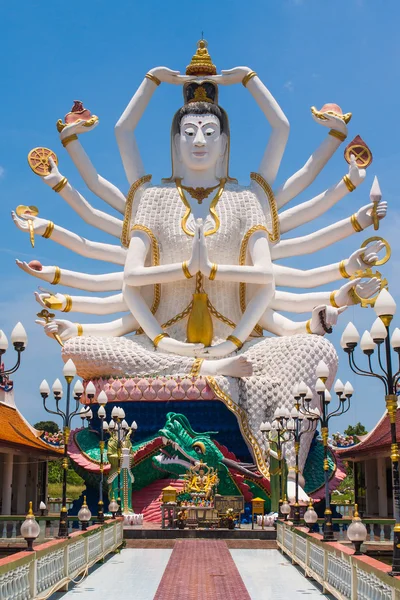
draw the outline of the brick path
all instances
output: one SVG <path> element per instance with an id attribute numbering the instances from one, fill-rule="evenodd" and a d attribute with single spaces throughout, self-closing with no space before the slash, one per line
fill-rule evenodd
<path id="1" fill-rule="evenodd" d="M 156 593 L 154 600 L 251 600 L 241 577 L 225 542 L 221 540 L 176 540 L 174 548 Z"/>

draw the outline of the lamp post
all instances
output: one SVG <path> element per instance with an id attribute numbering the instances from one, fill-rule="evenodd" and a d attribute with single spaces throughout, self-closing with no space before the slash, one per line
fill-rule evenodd
<path id="1" fill-rule="evenodd" d="M 63 369 L 63 374 L 67 384 L 67 390 L 65 410 L 61 410 L 59 405 L 63 395 L 63 389 L 60 380 L 57 378 L 53 384 L 52 389 L 56 405 L 56 410 L 52 410 L 46 406 L 46 401 L 50 393 L 50 387 L 45 379 L 40 385 L 40 393 L 43 399 L 43 403 L 45 410 L 49 413 L 62 417 L 63 427 L 64 449 L 62 465 L 63 469 L 62 496 L 62 505 L 60 513 L 60 520 L 58 536 L 62 538 L 68 537 L 67 508 L 66 509 L 67 487 L 68 453 L 68 443 L 72 418 L 79 413 L 79 403 L 84 390 L 81 380 L 77 380 L 73 389 L 73 394 L 75 401 L 75 410 L 70 411 L 71 395 L 71 385 L 76 373 L 76 367 L 71 359 L 66 362 Z"/>
<path id="2" fill-rule="evenodd" d="M 84 496 L 84 500 L 82 506 L 79 511 L 78 514 L 78 518 L 81 523 L 82 529 L 84 532 L 87 528 L 87 527 L 92 515 L 90 510 L 88 507 L 86 500 L 86 496 Z"/>
<path id="3" fill-rule="evenodd" d="M 29 509 L 25 520 L 22 524 L 20 529 L 22 537 L 27 541 L 27 551 L 33 551 L 33 542 L 38 536 L 40 532 L 40 527 L 38 523 L 35 518 L 32 508 L 32 502 L 29 502 Z"/>
<path id="4" fill-rule="evenodd" d="M 20 366 L 22 353 L 25 349 L 27 345 L 27 335 L 25 329 L 19 321 L 12 331 L 11 336 L 11 340 L 15 350 L 17 353 L 17 360 L 15 364 L 12 368 L 2 370 L 1 368 L 3 355 L 5 354 L 8 348 L 8 339 L 2 330 L 0 330 L 0 384 L 4 384 L 8 382 L 9 376 L 16 372 Z"/>
<path id="5" fill-rule="evenodd" d="M 276 443 L 277 451 L 276 451 L 278 463 L 278 471 L 274 474 L 278 474 L 279 500 L 279 504 L 278 515 L 282 517 L 281 506 L 283 502 L 284 495 L 283 484 L 283 444 L 290 439 L 285 437 L 286 431 L 278 418 L 281 414 L 282 410 L 282 415 L 286 415 L 285 408 L 278 407 L 275 411 L 272 423 L 269 422 L 261 423 L 260 430 L 265 437 L 267 450 L 271 442 Z M 289 418 L 289 411 L 287 411 L 287 415 Z"/>
<path id="6" fill-rule="evenodd" d="M 360 336 L 354 325 L 350 321 L 342 334 L 341 345 L 343 350 L 347 353 L 350 367 L 354 373 L 366 377 L 374 377 L 381 381 L 384 387 L 386 408 L 390 422 L 391 446 L 392 480 L 393 486 L 393 511 L 395 520 L 392 567 L 391 575 L 395 576 L 400 575 L 400 491 L 399 452 L 396 427 L 397 399 L 396 392 L 400 379 L 400 330 L 395 328 L 390 339 L 390 325 L 396 310 L 396 304 L 393 298 L 387 290 L 383 289 L 377 298 L 374 307 L 377 318 L 374 322 L 370 331 L 365 331 L 360 342 Z M 355 349 L 359 341 L 361 349 L 367 358 L 367 368 L 363 369 L 357 365 L 354 355 Z M 391 348 L 398 354 L 399 363 L 396 372 L 393 366 Z M 372 364 L 372 356 L 377 350 L 377 366 L 375 371 Z"/>
<path id="7" fill-rule="evenodd" d="M 315 510 L 314 510 L 312 502 L 310 498 L 310 504 L 309 502 L 308 508 L 304 515 L 304 520 L 308 526 L 309 528 L 309 532 L 311 532 L 314 526 L 318 519 L 318 516 Z"/>
<path id="8" fill-rule="evenodd" d="M 356 503 L 353 517 L 352 522 L 348 528 L 347 535 L 350 541 L 354 544 L 355 550 L 354 555 L 361 555 L 362 553 L 360 549 L 362 544 L 366 540 L 367 536 L 367 531 L 366 527 L 362 522 L 359 516 L 358 511 L 358 506 Z"/>
<path id="9" fill-rule="evenodd" d="M 321 410 L 317 409 L 310 409 L 310 403 L 312 396 L 311 392 L 306 384 L 302 382 L 298 385 L 297 392 L 300 398 L 301 404 L 300 409 L 304 415 L 312 416 L 321 423 L 321 433 L 324 451 L 324 464 L 325 496 L 325 506 L 323 536 L 323 541 L 333 541 L 334 537 L 332 521 L 332 512 L 330 506 L 329 473 L 328 448 L 329 422 L 331 418 L 345 414 L 350 409 L 350 399 L 353 393 L 353 388 L 348 381 L 345 385 L 339 380 L 336 381 L 334 389 L 338 397 L 339 404 L 335 410 L 330 412 L 328 410 L 331 399 L 331 395 L 325 386 L 326 381 L 329 375 L 329 370 L 326 364 L 321 360 L 317 367 L 316 372 L 317 380 L 315 388 L 320 400 Z"/>
<path id="10" fill-rule="evenodd" d="M 104 431 L 108 429 L 108 425 L 105 419 L 106 415 L 105 406 L 107 404 L 108 400 L 106 393 L 102 390 L 99 394 L 97 401 L 100 406 L 98 410 L 98 416 L 100 420 L 100 440 L 99 444 L 100 450 L 100 479 L 99 490 L 98 513 L 98 517 L 97 519 L 99 523 L 104 523 L 104 510 L 103 493 L 104 471 Z"/>

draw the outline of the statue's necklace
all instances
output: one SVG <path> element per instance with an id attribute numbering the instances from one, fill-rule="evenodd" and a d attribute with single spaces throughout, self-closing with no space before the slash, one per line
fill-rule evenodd
<path id="1" fill-rule="evenodd" d="M 220 186 L 220 183 L 214 186 L 205 188 L 203 187 L 196 187 L 196 188 L 188 186 L 181 185 L 181 188 L 189 193 L 191 197 L 197 200 L 200 205 L 204 199 L 209 196 L 210 193 L 215 190 Z"/>
<path id="2" fill-rule="evenodd" d="M 209 211 L 211 215 L 214 220 L 215 224 L 214 228 L 205 232 L 204 235 L 207 236 L 214 234 L 219 229 L 220 225 L 220 220 L 216 212 L 215 208 L 224 190 L 227 179 L 223 178 L 218 186 L 218 190 L 214 197 L 210 202 Z M 181 179 L 176 178 L 175 183 L 180 197 L 182 201 L 186 208 L 186 210 L 181 222 L 182 230 L 189 236 L 194 237 L 194 232 L 189 230 L 187 227 L 187 222 L 191 213 L 191 208 L 190 204 L 187 199 L 182 188 Z"/>

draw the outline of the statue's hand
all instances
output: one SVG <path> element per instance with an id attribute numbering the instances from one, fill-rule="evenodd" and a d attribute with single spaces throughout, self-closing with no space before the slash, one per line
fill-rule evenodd
<path id="1" fill-rule="evenodd" d="M 38 268 L 34 268 L 27 263 L 23 261 L 16 259 L 16 263 L 19 268 L 25 272 L 40 279 L 50 283 L 54 281 L 56 270 L 56 266 L 44 266 L 40 265 L 39 261 L 36 261 L 37 265 L 41 267 L 39 271 Z"/>
<path id="2" fill-rule="evenodd" d="M 79 121 L 68 125 L 64 127 L 60 133 L 60 139 L 62 140 L 72 135 L 77 135 L 91 131 L 96 128 L 99 123 L 99 120 L 97 116 L 93 115 L 91 118 L 85 121 Z"/>
<path id="3" fill-rule="evenodd" d="M 166 338 L 161 339 L 158 345 L 158 348 L 164 351 L 183 356 L 197 357 L 200 351 L 204 348 L 204 344 L 197 344 L 187 343 L 181 342 L 173 338 L 164 337 Z"/>
<path id="4" fill-rule="evenodd" d="M 321 305 L 313 308 L 310 326 L 312 333 L 320 335 L 325 335 L 325 332 L 322 326 L 319 314 L 322 312 L 327 327 L 331 327 L 337 324 L 338 317 L 347 307 L 347 305 L 337 308 L 330 306 L 325 305 Z"/>
<path id="5" fill-rule="evenodd" d="M 321 118 L 320 111 L 313 110 L 314 106 L 311 110 L 312 117 L 314 121 L 321 125 L 330 129 L 335 129 L 333 130 L 339 131 L 345 135 L 347 135 L 348 129 L 346 124 L 342 118 L 326 113 L 322 113 L 324 118 Z"/>
<path id="6" fill-rule="evenodd" d="M 198 356 L 202 358 L 219 358 L 224 357 L 228 355 L 237 350 L 237 346 L 233 342 L 229 341 L 225 341 L 210 347 L 206 347 L 201 350 Z"/>
<path id="7" fill-rule="evenodd" d="M 12 211 L 12 218 L 16 226 L 22 231 L 30 233 L 28 221 L 30 220 L 33 221 L 34 232 L 39 235 L 42 235 L 45 231 L 49 222 L 48 220 L 30 215 L 31 216 L 24 216 L 18 217 L 14 211 Z"/>
<path id="8" fill-rule="evenodd" d="M 69 339 L 78 335 L 77 325 L 68 320 L 56 319 L 47 323 L 44 319 L 38 319 L 34 322 L 44 327 L 44 331 L 48 337 L 52 337 L 56 334 L 58 334 L 63 342 Z"/>
<path id="9" fill-rule="evenodd" d="M 211 79 L 217 83 L 223 85 L 231 85 L 241 83 L 246 75 L 248 75 L 252 71 L 249 67 L 241 66 L 228 70 L 222 70 L 220 75 L 213 76 Z"/>
<path id="10" fill-rule="evenodd" d="M 371 203 L 361 208 L 357 211 L 356 216 L 357 220 L 363 229 L 367 228 L 373 224 L 373 219 L 372 212 L 374 208 L 375 203 Z M 387 211 L 387 201 L 381 201 L 377 203 L 376 209 L 376 213 L 379 220 L 385 218 Z"/>
<path id="11" fill-rule="evenodd" d="M 350 157 L 350 162 L 348 175 L 350 179 L 354 186 L 358 187 L 364 180 L 366 176 L 366 169 L 359 169 L 354 155 L 352 153 Z"/>
<path id="12" fill-rule="evenodd" d="M 377 241 L 363 248 L 360 248 L 351 254 L 345 266 L 346 272 L 350 275 L 354 275 L 358 271 L 363 271 L 372 266 L 377 262 L 379 258 L 378 254 L 385 246 L 383 242 Z"/>
<path id="13" fill-rule="evenodd" d="M 198 236 L 199 242 L 199 271 L 208 277 L 210 275 L 212 264 L 209 260 L 206 239 L 204 233 L 204 224 L 202 219 L 198 219 L 196 223 L 196 231 L 195 236 Z"/>
<path id="14" fill-rule="evenodd" d="M 49 158 L 50 172 L 47 176 L 40 178 L 43 180 L 45 184 L 52 188 L 57 184 L 63 179 L 63 175 L 59 172 L 58 168 L 54 161 L 50 156 Z"/>
<path id="15" fill-rule="evenodd" d="M 335 302 L 340 306 L 354 305 L 355 301 L 354 297 L 351 291 L 354 287 L 359 296 L 366 299 L 373 297 L 380 291 L 380 280 L 375 277 L 363 281 L 362 278 L 356 278 L 343 285 L 335 294 Z"/>
<path id="16" fill-rule="evenodd" d="M 172 70 L 166 67 L 160 66 L 162 67 L 157 67 L 150 70 L 149 73 L 154 76 L 162 82 L 177 85 L 181 85 L 187 81 L 193 80 L 193 77 L 184 75 L 181 75 L 179 71 Z"/>
<path id="17" fill-rule="evenodd" d="M 63 310 L 66 306 L 67 302 L 66 295 L 59 293 L 52 293 L 52 292 L 39 287 L 41 293 L 35 292 L 34 293 L 36 301 L 43 307 L 47 309 L 54 310 Z"/>
<path id="18" fill-rule="evenodd" d="M 190 274 L 195 275 L 200 269 L 200 264 L 199 260 L 200 256 L 200 236 L 199 229 L 200 231 L 200 226 L 199 222 L 203 220 L 199 219 L 196 221 L 195 232 L 193 239 L 192 250 L 191 256 L 187 264 Z"/>

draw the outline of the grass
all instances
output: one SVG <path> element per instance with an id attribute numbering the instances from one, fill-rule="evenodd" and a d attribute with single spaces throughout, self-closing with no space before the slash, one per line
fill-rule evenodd
<path id="1" fill-rule="evenodd" d="M 67 497 L 73 500 L 79 498 L 81 494 L 86 487 L 85 485 L 77 485 L 67 484 Z M 60 498 L 62 495 L 62 483 L 48 483 L 48 496 L 51 498 Z"/>

